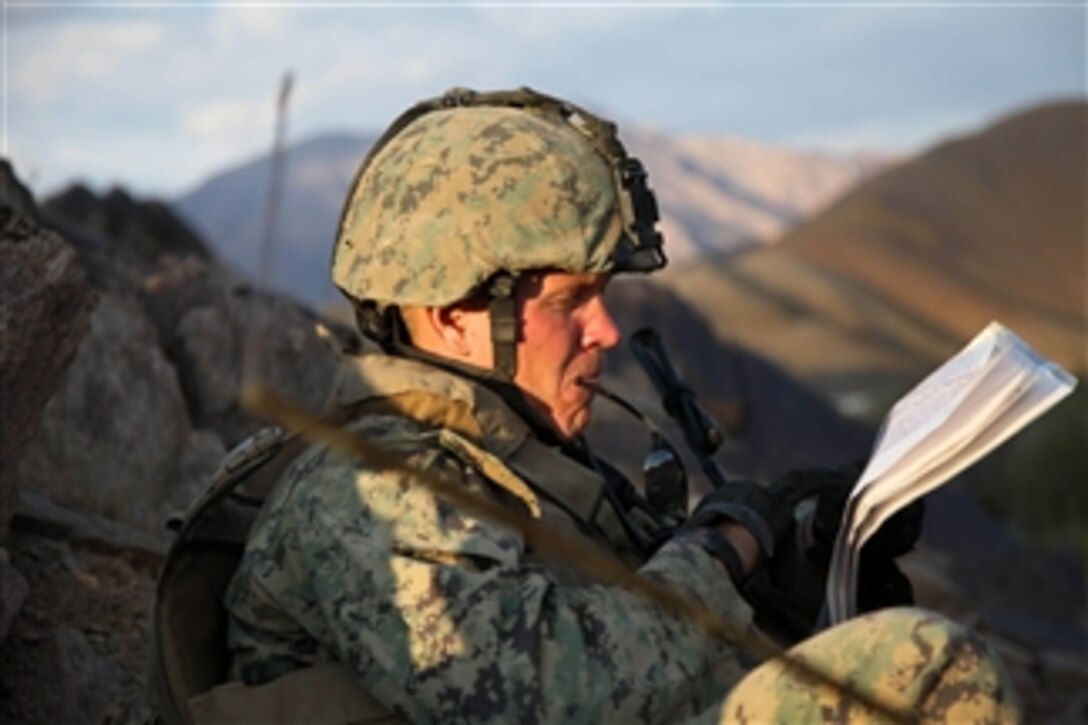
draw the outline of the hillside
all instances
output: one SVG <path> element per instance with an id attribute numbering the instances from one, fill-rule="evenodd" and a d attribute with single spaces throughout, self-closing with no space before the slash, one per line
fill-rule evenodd
<path id="1" fill-rule="evenodd" d="M 374 140 L 371 136 L 327 135 L 287 148 L 284 159 L 285 176 L 282 197 L 274 238 L 276 250 L 272 286 L 301 300 L 317 304 L 337 296 L 327 277 L 331 246 L 345 193 L 354 175 L 358 163 Z M 269 156 L 262 156 L 216 174 L 174 203 L 173 208 L 208 240 L 219 256 L 238 271 L 254 276 L 259 266 L 259 249 L 264 232 L 271 162 Z"/>
<path id="2" fill-rule="evenodd" d="M 646 163 L 659 202 L 672 260 L 697 259 L 709 254 L 726 253 L 772 239 L 835 198 L 881 165 L 879 159 L 787 149 L 725 136 L 683 136 L 632 127 L 623 134 L 631 150 Z M 338 297 L 328 281 L 328 259 L 341 207 L 354 173 L 375 137 L 368 135 L 334 135 L 317 137 L 291 146 L 286 150 L 283 201 L 275 238 L 278 249 L 273 286 L 318 307 Z M 258 267 L 258 245 L 264 229 L 270 164 L 267 156 L 225 170 L 174 202 L 174 208 L 202 233 L 216 251 L 237 269 L 252 275 Z"/>
<path id="3" fill-rule="evenodd" d="M 1041 352 L 1077 372 L 1085 370 L 1085 140 L 1088 127 L 1088 104 L 1071 102 L 1044 106 L 1009 117 L 978 133 L 944 143 L 917 158 L 879 174 L 782 238 L 780 243 L 713 264 L 677 266 L 662 278 L 711 320 L 716 333 L 755 350 L 829 392 L 901 387 L 957 348 L 992 319 L 1001 320 L 1019 332 Z"/>
<path id="4" fill-rule="evenodd" d="M 777 240 L 780 235 L 833 200 L 887 163 L 885 159 L 859 154 L 839 155 L 772 145 L 725 135 L 672 135 L 635 126 L 623 134 L 628 150 L 644 162 L 661 209 L 662 227 L 668 241 L 668 255 L 673 262 L 688 262 Z"/>

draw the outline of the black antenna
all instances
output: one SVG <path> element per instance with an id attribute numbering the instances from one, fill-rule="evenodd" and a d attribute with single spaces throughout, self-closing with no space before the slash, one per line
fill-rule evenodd
<path id="1" fill-rule="evenodd" d="M 704 472 L 716 488 L 723 485 L 726 480 L 724 473 L 713 457 L 724 441 L 722 430 L 714 420 L 698 403 L 692 390 L 684 383 L 672 363 L 656 331 L 647 327 L 634 332 L 630 337 L 629 344 L 637 360 L 643 368 L 661 399 L 666 413 L 678 424 L 689 447 L 698 458 Z"/>

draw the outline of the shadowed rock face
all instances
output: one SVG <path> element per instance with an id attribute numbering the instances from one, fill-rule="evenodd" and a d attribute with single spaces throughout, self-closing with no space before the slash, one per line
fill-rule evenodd
<path id="1" fill-rule="evenodd" d="M 151 342 L 174 368 L 192 426 L 212 430 L 230 447 L 250 433 L 260 424 L 240 411 L 236 402 L 247 347 L 256 374 L 281 394 L 313 409 L 322 406 L 335 363 L 331 347 L 316 333 L 315 326 L 321 321 L 316 315 L 287 298 L 262 293 L 210 255 L 196 234 L 161 203 L 131 200 L 123 191 L 115 190 L 100 199 L 78 186 L 43 203 L 43 215 L 71 237 L 98 288 L 134 301 L 139 308 L 137 315 L 150 323 L 158 338 Z"/>
<path id="2" fill-rule="evenodd" d="M 40 224 L 31 196 L 15 177 L 7 161 L 0 161 L 0 311 L 0 400 L 3 406 L 0 424 L 0 542 L 4 539 L 11 516 L 14 491 L 12 465 L 38 429 L 44 405 L 61 383 L 62 377 L 86 332 L 95 300 L 73 248 L 58 235 Z"/>
<path id="3" fill-rule="evenodd" d="M 77 222 L 85 229 L 94 229 L 113 245 L 150 264 L 165 254 L 181 257 L 188 256 L 209 259 L 210 255 L 203 241 L 171 212 L 168 206 L 156 200 L 135 201 L 122 189 L 115 188 L 100 198 L 81 185 L 76 185 L 43 202 L 42 208 L 43 216 L 67 219 Z"/>
<path id="4" fill-rule="evenodd" d="M 78 187 L 43 205 L 41 212 L 3 166 L 4 206 L 0 208 L 0 320 L 2 327 L 0 382 L 4 427 L 0 463 L 6 467 L 0 501 L 4 538 L 14 508 L 11 533 L 0 550 L 0 712 L 20 722 L 149 721 L 145 697 L 150 602 L 155 572 L 168 539 L 162 524 L 165 516 L 190 504 L 228 447 L 260 426 L 236 406 L 244 350 L 249 341 L 263 380 L 281 394 L 314 410 L 324 403 L 335 363 L 331 348 L 314 330 L 318 317 L 289 300 L 258 293 L 206 253 L 200 240 L 160 204 L 134 201 L 118 190 L 101 198 Z"/>
<path id="5" fill-rule="evenodd" d="M 41 430 L 28 446 L 18 465 L 19 484 L 57 500 L 153 530 L 161 528 L 161 522 L 170 511 L 183 506 L 195 491 L 179 491 L 176 498 L 170 488 L 176 461 L 189 443 L 192 430 L 175 370 L 158 346 L 155 331 L 136 300 L 105 292 L 91 320 L 91 327 L 61 387 L 45 409 Z M 206 467 L 213 468 L 223 451 L 222 444 L 213 448 Z"/>

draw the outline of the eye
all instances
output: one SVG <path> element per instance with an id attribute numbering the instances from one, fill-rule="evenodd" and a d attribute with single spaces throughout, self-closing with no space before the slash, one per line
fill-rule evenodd
<path id="1" fill-rule="evenodd" d="M 592 287 L 580 287 L 564 291 L 552 298 L 552 304 L 555 309 L 566 311 L 572 311 L 588 303 L 596 295 L 596 289 Z"/>

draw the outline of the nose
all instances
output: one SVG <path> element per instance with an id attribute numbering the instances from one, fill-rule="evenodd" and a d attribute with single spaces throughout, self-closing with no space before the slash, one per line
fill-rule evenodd
<path id="1" fill-rule="evenodd" d="M 606 350 L 616 347 L 621 339 L 621 333 L 613 317 L 609 311 L 602 295 L 598 294 L 594 299 L 590 307 L 588 318 L 584 327 L 583 338 L 583 344 L 586 348 L 599 347 Z"/>

